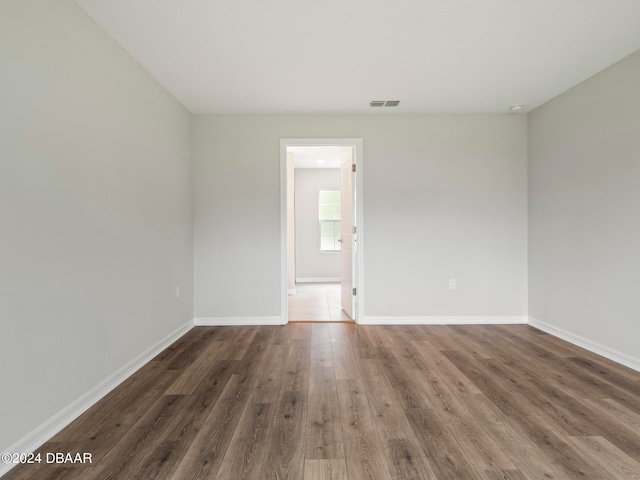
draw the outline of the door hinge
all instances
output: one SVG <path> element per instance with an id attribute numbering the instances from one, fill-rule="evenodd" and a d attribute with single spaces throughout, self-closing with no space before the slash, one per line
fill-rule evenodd
<path id="1" fill-rule="evenodd" d="M 352 295 L 355 296 L 357 294 L 357 290 L 356 287 L 353 287 L 352 291 Z"/>
<path id="2" fill-rule="evenodd" d="M 352 233 L 355 234 L 356 234 L 356 226 L 353 226 L 353 228 Z"/>
<path id="3" fill-rule="evenodd" d="M 355 174 L 356 170 L 356 164 L 352 164 L 352 172 L 354 172 Z"/>

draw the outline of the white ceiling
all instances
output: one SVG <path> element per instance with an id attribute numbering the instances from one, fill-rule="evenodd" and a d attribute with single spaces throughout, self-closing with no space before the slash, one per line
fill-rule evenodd
<path id="1" fill-rule="evenodd" d="M 338 146 L 289 146 L 286 151 L 293 154 L 294 168 L 340 168 L 343 159 L 352 153 L 352 147 Z"/>
<path id="2" fill-rule="evenodd" d="M 512 103 L 523 103 L 527 112 L 640 48 L 640 0 L 76 0 L 94 19 L 190 111 L 196 113 L 381 112 L 505 112 Z M 373 108 L 368 106 L 369 100 L 401 100 L 399 108 Z"/>

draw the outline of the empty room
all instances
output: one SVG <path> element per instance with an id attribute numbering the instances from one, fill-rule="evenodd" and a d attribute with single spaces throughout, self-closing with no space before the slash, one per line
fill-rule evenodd
<path id="1" fill-rule="evenodd" d="M 234 0 L 0 0 L 0 476 L 1 480 L 152 479 L 166 480 L 549 479 L 640 479 L 640 3 L 635 0 L 425 0 L 389 1 Z"/>

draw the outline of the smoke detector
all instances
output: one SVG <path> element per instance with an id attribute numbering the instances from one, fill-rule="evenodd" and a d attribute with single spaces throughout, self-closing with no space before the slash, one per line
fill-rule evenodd
<path id="1" fill-rule="evenodd" d="M 524 106 L 523 104 L 514 104 L 509 107 L 510 112 L 514 113 L 522 110 Z"/>

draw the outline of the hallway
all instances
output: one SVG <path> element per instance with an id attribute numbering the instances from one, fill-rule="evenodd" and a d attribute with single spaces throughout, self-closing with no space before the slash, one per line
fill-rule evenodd
<path id="1" fill-rule="evenodd" d="M 341 283 L 296 283 L 296 294 L 288 296 L 288 305 L 289 311 L 288 315 L 289 321 L 342 321 L 349 322 L 353 320 L 341 309 L 340 298 Z"/>

